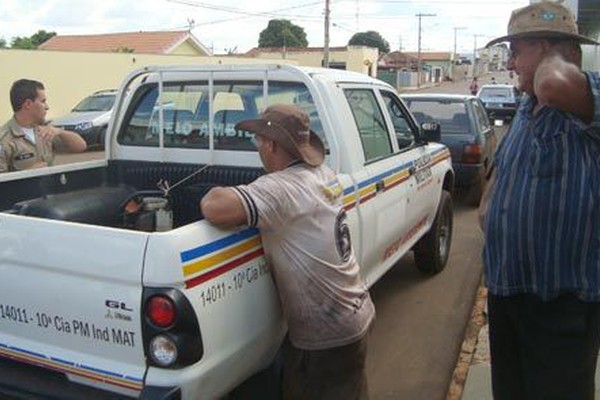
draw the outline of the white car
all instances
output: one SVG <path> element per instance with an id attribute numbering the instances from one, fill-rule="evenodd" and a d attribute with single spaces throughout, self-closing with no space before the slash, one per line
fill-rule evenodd
<path id="1" fill-rule="evenodd" d="M 105 135 L 117 94 L 117 90 L 104 90 L 95 92 L 91 95 L 86 97 L 82 100 L 73 108 L 69 114 L 62 116 L 51 121 L 52 125 L 78 133 L 86 142 L 89 149 L 104 149 Z"/>

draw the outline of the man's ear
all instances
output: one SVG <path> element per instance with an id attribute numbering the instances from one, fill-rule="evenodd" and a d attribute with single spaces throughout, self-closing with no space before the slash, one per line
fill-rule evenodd
<path id="1" fill-rule="evenodd" d="M 33 101 L 32 100 L 28 98 L 22 104 L 21 109 L 26 109 L 30 108 L 33 103 Z"/>

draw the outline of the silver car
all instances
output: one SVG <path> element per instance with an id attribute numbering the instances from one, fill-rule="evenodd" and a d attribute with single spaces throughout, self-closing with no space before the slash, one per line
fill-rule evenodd
<path id="1" fill-rule="evenodd" d="M 482 101 L 491 121 L 498 119 L 501 120 L 511 120 L 516 112 L 520 98 L 520 94 L 514 85 L 504 84 L 486 84 L 481 87 L 477 95 L 478 98 Z"/>
<path id="2" fill-rule="evenodd" d="M 115 101 L 117 92 L 116 90 L 103 90 L 96 92 L 80 101 L 71 111 L 69 114 L 62 116 L 51 121 L 52 125 L 65 129 L 76 132 L 86 141 L 89 149 L 104 149 L 104 142 L 106 131 Z"/>

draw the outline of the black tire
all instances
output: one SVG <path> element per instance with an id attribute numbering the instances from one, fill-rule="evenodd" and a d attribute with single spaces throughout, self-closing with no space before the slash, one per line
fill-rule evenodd
<path id="1" fill-rule="evenodd" d="M 414 255 L 416 266 L 421 272 L 429 274 L 435 274 L 441 272 L 446 266 L 450 250 L 452 236 L 453 220 L 452 198 L 449 192 L 445 190 L 442 193 L 435 219 L 430 229 L 417 243 L 414 248 Z"/>

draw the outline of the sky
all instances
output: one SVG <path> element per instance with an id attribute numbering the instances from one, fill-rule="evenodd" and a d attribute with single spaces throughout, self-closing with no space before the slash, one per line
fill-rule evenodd
<path id="1" fill-rule="evenodd" d="M 243 53 L 257 46 L 260 32 L 266 28 L 269 20 L 277 18 L 287 19 L 304 28 L 310 46 L 319 47 L 324 46 L 324 20 L 325 0 L 253 0 L 249 1 L 229 0 L 52 0 L 0 0 L 0 37 L 9 43 L 14 36 L 29 37 L 41 29 L 55 32 L 60 35 L 186 29 L 191 26 L 193 35 L 216 54 L 223 54 L 229 51 Z M 354 33 L 372 30 L 379 32 L 388 42 L 392 50 L 417 51 L 419 31 L 419 14 L 430 14 L 421 18 L 421 51 L 453 51 L 455 34 L 457 51 L 464 54 L 470 54 L 476 45 L 480 48 L 491 39 L 504 35 L 511 10 L 529 4 L 529 0 L 330 0 L 330 46 L 345 46 Z"/>

